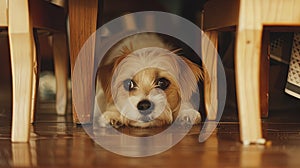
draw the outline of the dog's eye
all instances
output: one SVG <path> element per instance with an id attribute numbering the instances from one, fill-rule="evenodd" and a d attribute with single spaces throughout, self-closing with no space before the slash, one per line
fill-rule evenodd
<path id="1" fill-rule="evenodd" d="M 125 90 L 130 91 L 134 89 L 135 86 L 136 88 L 136 85 L 134 81 L 130 79 L 125 79 L 127 80 L 123 81 L 123 85 L 125 89 Z"/>
<path id="2" fill-rule="evenodd" d="M 156 85 L 157 83 L 157 88 L 159 88 L 163 90 L 167 89 L 170 84 L 170 81 L 168 79 L 164 78 L 160 78 L 158 79 Z"/>

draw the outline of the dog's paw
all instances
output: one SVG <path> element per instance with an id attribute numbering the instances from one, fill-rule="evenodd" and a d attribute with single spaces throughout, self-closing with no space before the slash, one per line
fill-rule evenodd
<path id="1" fill-rule="evenodd" d="M 184 109 L 186 110 L 182 110 L 179 114 L 176 121 L 177 123 L 178 124 L 184 126 L 189 126 L 197 124 L 199 124 L 201 120 L 201 116 L 199 112 L 193 109 Z"/>
<path id="2" fill-rule="evenodd" d="M 102 127 L 109 127 L 111 126 L 115 128 L 118 128 L 124 125 L 122 122 L 120 114 L 117 112 L 116 112 L 107 111 L 103 113 L 99 118 L 98 123 L 99 121 L 99 126 Z"/>

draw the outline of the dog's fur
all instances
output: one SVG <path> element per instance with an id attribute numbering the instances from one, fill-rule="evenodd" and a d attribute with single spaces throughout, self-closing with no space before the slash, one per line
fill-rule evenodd
<path id="1" fill-rule="evenodd" d="M 95 109 L 100 109 L 103 113 L 95 118 L 97 123 L 104 127 L 111 125 L 117 127 L 124 125 L 144 128 L 149 127 L 161 126 L 171 124 L 178 117 L 179 124 L 196 124 L 200 122 L 201 118 L 200 113 L 196 111 L 190 101 L 192 94 L 198 91 L 198 87 L 197 82 L 203 78 L 203 72 L 198 66 L 187 59 L 176 54 L 178 50 L 174 50 L 171 45 L 165 44 L 159 36 L 145 33 L 147 34 L 140 34 L 128 37 L 117 44 L 106 54 L 104 63 L 100 64 L 97 74 L 96 85 Z"/>

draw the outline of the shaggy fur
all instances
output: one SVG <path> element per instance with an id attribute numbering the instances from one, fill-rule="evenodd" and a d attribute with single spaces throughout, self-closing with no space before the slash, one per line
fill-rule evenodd
<path id="1" fill-rule="evenodd" d="M 139 34 L 127 38 L 116 45 L 109 51 L 103 64 L 100 65 L 97 74 L 97 79 L 95 103 L 95 109 L 99 109 L 103 113 L 96 116 L 96 121 L 100 126 L 105 127 L 110 125 L 117 127 L 124 125 L 144 128 L 160 126 L 171 124 L 177 117 L 179 124 L 196 124 L 200 122 L 201 118 L 200 113 L 196 111 L 190 101 L 192 94 L 198 92 L 198 87 L 197 82 L 203 78 L 203 73 L 199 67 L 184 57 L 180 57 L 175 53 L 179 50 L 173 50 L 171 46 L 165 44 L 158 36 L 151 34 Z"/>

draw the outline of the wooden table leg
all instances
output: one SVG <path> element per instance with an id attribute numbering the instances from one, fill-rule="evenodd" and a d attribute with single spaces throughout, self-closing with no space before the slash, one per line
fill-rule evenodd
<path id="1" fill-rule="evenodd" d="M 71 72 L 73 76 L 73 70 L 75 65 L 76 59 L 81 48 L 87 39 L 96 31 L 97 21 L 98 4 L 98 0 L 68 0 L 69 4 L 70 34 L 70 52 Z M 91 96 L 84 98 L 87 103 L 83 105 L 85 110 L 80 112 L 81 116 L 77 116 L 74 105 L 73 103 L 73 119 L 75 123 L 79 124 L 79 119 L 83 123 L 89 123 L 91 120 L 91 113 L 90 115 L 93 100 L 91 100 Z M 85 72 L 85 79 L 89 86 L 92 86 L 92 78 L 93 72 Z M 86 95 L 78 93 L 74 93 L 74 90 L 72 90 L 72 98 L 77 97 L 75 96 L 82 97 Z M 94 65 L 93 58 L 87 58 L 88 63 L 86 61 L 87 66 Z M 73 77 L 71 75 L 72 79 L 73 81 Z M 92 56 L 87 56 L 90 57 Z"/>

